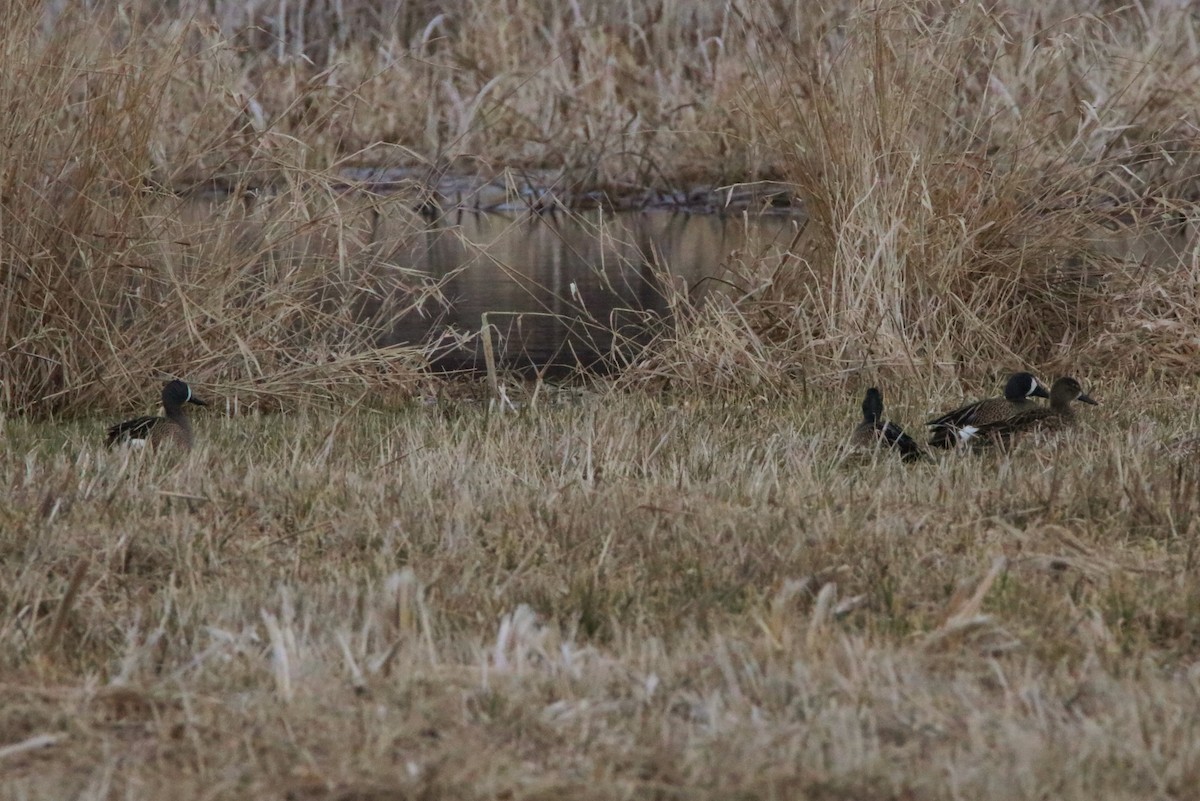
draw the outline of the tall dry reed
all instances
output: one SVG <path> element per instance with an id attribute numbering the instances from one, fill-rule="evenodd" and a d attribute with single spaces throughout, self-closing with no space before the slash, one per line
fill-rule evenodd
<path id="1" fill-rule="evenodd" d="M 367 388 L 410 385 L 422 360 L 417 348 L 380 348 L 394 320 L 436 295 L 436 284 L 389 260 L 390 250 L 371 239 L 368 203 L 379 213 L 415 217 L 401 203 L 342 196 L 329 176 L 306 166 L 304 145 L 246 122 L 247 107 L 224 107 L 219 82 L 202 84 L 210 114 L 224 108 L 225 134 L 215 138 L 193 131 L 165 137 L 181 121 L 169 115 L 179 80 L 194 65 L 188 50 L 197 31 L 187 26 L 153 42 L 122 30 L 116 19 L 61 18 L 45 33 L 39 5 L 7 6 L 1 38 L 9 67 L 0 75 L 5 147 L 1 152 L 0 261 L 0 407 L 17 412 L 64 413 L 116 399 L 152 399 L 157 379 L 174 374 L 247 394 L 335 394 L 352 384 Z M 206 198 L 167 191 L 178 169 L 208 162 L 228 191 Z M 262 174 L 272 175 L 271 189 L 260 192 Z"/>
<path id="2" fill-rule="evenodd" d="M 661 349 L 645 379 L 668 373 L 709 386 L 714 380 L 701 353 L 715 352 L 708 341 L 719 327 L 735 331 L 723 339 L 726 361 L 742 359 L 757 378 L 795 373 L 828 378 L 881 370 L 921 376 L 994 374 L 1021 365 L 1139 375 L 1148 368 L 1193 375 L 1197 368 L 1196 266 L 1180 224 L 1194 209 L 1197 139 L 1188 119 L 1196 85 L 1196 20 L 1185 9 L 1124 7 L 1104 14 L 1082 12 L 1077 3 L 1042 6 L 898 3 L 840 6 L 794 37 L 768 37 L 780 22 L 766 11 L 739 16 L 749 39 L 771 45 L 754 56 L 741 107 L 762 133 L 807 213 L 806 228 L 786 247 L 735 262 L 733 280 L 743 293 L 733 317 L 715 299 Z M 1127 252 L 1146 239 L 1165 243 L 1154 261 L 1136 262 Z"/>

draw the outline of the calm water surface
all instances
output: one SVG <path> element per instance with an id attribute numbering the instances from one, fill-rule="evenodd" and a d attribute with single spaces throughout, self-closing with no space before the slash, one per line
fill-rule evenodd
<path id="1" fill-rule="evenodd" d="M 724 285 L 711 278 L 726 276 L 731 261 L 752 259 L 787 246 L 799 227 L 797 219 L 775 216 L 726 218 L 670 212 L 595 213 L 558 217 L 523 214 L 468 214 L 456 219 L 453 225 L 434 225 L 416 238 L 408 236 L 388 260 L 442 280 L 446 305 L 438 314 L 406 314 L 385 339 L 385 344 L 442 342 L 435 362 L 446 369 L 480 369 L 485 365 L 480 335 L 452 349 L 446 331 L 479 335 L 486 315 L 498 361 L 508 368 L 560 370 L 579 366 L 601 368 L 631 357 L 656 328 L 669 323 L 665 287 L 668 282 L 695 295 Z"/>
<path id="2" fill-rule="evenodd" d="M 307 265 L 316 270 L 379 272 L 378 287 L 365 290 L 357 279 L 354 318 L 378 331 L 377 344 L 427 345 L 435 365 L 444 369 L 482 369 L 485 364 L 482 332 L 487 332 L 500 366 L 553 373 L 580 367 L 604 369 L 636 357 L 640 346 L 671 322 L 667 299 L 683 292 L 694 300 L 708 292 L 748 291 L 750 287 L 736 287 L 736 268 L 795 249 L 803 218 L 771 214 L 722 216 L 671 211 L 540 214 L 525 212 L 460 212 L 421 226 L 410 213 L 392 219 L 349 203 L 339 214 L 361 221 L 345 239 L 327 236 L 281 236 L 281 244 L 270 244 L 275 209 L 247 217 L 244 232 L 248 259 L 267 252 L 269 264 Z M 1095 253 L 1140 263 L 1178 265 L 1184 253 L 1178 231 L 1131 238 L 1128 233 L 1098 231 L 1092 244 Z M 441 296 L 399 316 L 391 305 L 407 303 L 413 283 L 395 272 L 398 267 L 439 283 Z M 184 217 L 200 225 L 215 215 L 230 216 L 239 205 L 225 201 L 186 204 Z M 1089 281 L 1089 259 L 1064 253 L 1063 273 Z M 184 231 L 180 241 L 204 243 L 206 237 Z"/>

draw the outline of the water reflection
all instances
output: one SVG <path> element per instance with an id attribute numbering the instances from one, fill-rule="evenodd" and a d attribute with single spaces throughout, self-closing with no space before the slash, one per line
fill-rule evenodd
<path id="1" fill-rule="evenodd" d="M 551 372 L 574 367 L 605 368 L 628 358 L 668 318 L 664 279 L 697 288 L 702 278 L 722 275 L 730 258 L 746 258 L 788 245 L 799 223 L 784 217 L 726 218 L 665 212 L 607 214 L 597 212 L 562 216 L 465 214 L 450 225 L 434 225 L 417 237 L 399 236 L 402 245 L 388 260 L 443 280 L 447 306 L 436 319 L 412 313 L 402 318 L 385 338 L 385 344 L 449 341 L 446 332 L 479 334 L 486 314 L 498 362 L 509 368 L 542 368 Z M 475 335 L 458 348 L 442 347 L 436 363 L 445 369 L 481 369 L 484 365 L 482 338 Z M 383 239 L 390 236 L 385 223 L 376 234 Z"/>

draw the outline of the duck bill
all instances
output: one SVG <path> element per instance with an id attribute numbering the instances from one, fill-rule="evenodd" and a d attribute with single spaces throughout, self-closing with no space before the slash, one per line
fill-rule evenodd
<path id="1" fill-rule="evenodd" d="M 208 403 L 203 400 L 193 396 L 188 399 L 187 402 L 193 404 L 200 406 L 208 406 Z"/>
<path id="2" fill-rule="evenodd" d="M 1077 398 L 1078 401 L 1086 403 L 1092 405 L 1099 405 L 1098 401 L 1095 400 L 1086 394 L 1082 392 Z"/>
<path id="3" fill-rule="evenodd" d="M 1035 397 L 1047 399 L 1051 396 L 1049 392 L 1039 381 L 1029 394 L 1030 397 Z"/>

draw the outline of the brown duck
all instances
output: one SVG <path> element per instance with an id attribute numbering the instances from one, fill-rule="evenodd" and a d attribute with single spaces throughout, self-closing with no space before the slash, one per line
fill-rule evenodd
<path id="1" fill-rule="evenodd" d="M 136 447 L 142 447 L 148 444 L 156 448 L 166 445 L 187 450 L 191 448 L 193 442 L 192 427 L 183 406 L 188 403 L 207 407 L 207 402 L 193 395 L 191 388 L 184 381 L 172 380 L 164 384 L 162 391 L 162 403 L 165 416 L 144 416 L 122 422 L 108 428 L 106 445 L 126 443 Z"/>
<path id="2" fill-rule="evenodd" d="M 1020 433 L 1038 430 L 1054 430 L 1070 426 L 1075 421 L 1075 414 L 1071 404 L 1076 401 L 1098 406 L 1098 402 L 1085 393 L 1077 380 L 1070 377 L 1061 377 L 1054 382 L 1050 390 L 1050 402 L 1048 406 L 1040 406 L 1014 414 L 1003 420 L 979 426 L 978 436 L 984 439 L 991 439 L 1006 443 Z"/>
<path id="3" fill-rule="evenodd" d="M 981 426 L 997 424 L 1017 414 L 1042 408 L 1033 398 L 1048 398 L 1049 394 L 1043 384 L 1030 372 L 1019 372 L 1010 376 L 1006 383 L 1003 397 L 994 397 L 973 402 L 928 421 L 926 425 L 932 429 L 930 446 L 940 448 L 951 448 L 975 441 Z"/>

